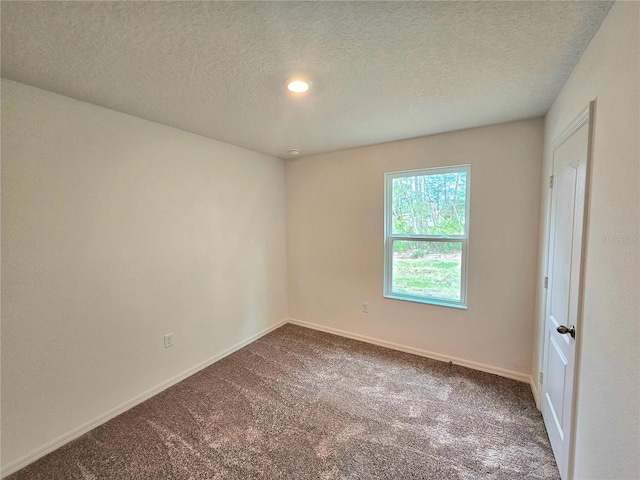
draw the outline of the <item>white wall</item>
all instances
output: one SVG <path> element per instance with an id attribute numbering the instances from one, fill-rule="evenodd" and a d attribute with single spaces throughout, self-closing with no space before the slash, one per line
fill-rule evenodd
<path id="1" fill-rule="evenodd" d="M 2 80 L 2 461 L 4 466 L 100 415 L 286 318 L 285 169 L 281 160 L 13 82 Z M 174 332 L 176 345 L 168 350 L 163 348 L 163 333 Z"/>
<path id="2" fill-rule="evenodd" d="M 431 352 L 458 358 L 527 375 L 531 372 L 531 341 L 534 319 L 536 269 L 543 131 L 543 119 L 533 119 L 301 158 L 287 163 L 287 209 L 289 288 L 289 316 L 294 319 Z M 472 164 L 469 260 L 468 311 L 383 298 L 383 172 L 467 163 Z M 360 313 L 361 301 L 369 304 L 369 314 Z"/>
<path id="3" fill-rule="evenodd" d="M 553 143 L 563 130 L 593 99 L 597 99 L 587 247 L 582 342 L 582 355 L 577 406 L 575 479 L 640 479 L 639 453 L 640 449 L 640 318 L 639 309 L 640 287 L 640 249 L 638 242 L 640 235 L 640 101 L 640 4 L 633 2 L 616 2 L 547 115 L 545 125 L 545 155 L 542 186 L 541 246 L 547 235 L 548 180 Z M 540 371 L 544 311 L 543 289 L 538 294 L 533 370 Z M 543 277 L 546 270 L 546 251 L 541 248 L 539 276 Z"/>

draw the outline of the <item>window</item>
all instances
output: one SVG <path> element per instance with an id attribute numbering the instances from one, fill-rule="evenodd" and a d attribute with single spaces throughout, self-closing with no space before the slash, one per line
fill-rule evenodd
<path id="1" fill-rule="evenodd" d="M 467 262 L 468 252 L 470 165 L 385 173 L 385 263 L 384 296 L 390 298 L 462 308 L 466 308 Z"/>

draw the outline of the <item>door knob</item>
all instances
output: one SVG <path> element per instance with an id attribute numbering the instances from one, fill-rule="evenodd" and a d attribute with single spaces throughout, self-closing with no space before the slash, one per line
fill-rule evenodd
<path id="1" fill-rule="evenodd" d="M 561 334 L 570 334 L 572 338 L 575 338 L 575 326 L 571 325 L 567 328 L 566 326 L 562 325 L 561 325 L 557 327 L 557 332 Z"/>

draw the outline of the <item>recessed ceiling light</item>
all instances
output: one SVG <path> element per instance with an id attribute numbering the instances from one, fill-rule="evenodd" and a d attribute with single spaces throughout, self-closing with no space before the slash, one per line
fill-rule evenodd
<path id="1" fill-rule="evenodd" d="M 289 148 L 288 153 L 291 155 L 296 155 L 296 156 L 300 154 L 300 149 L 294 148 L 290 149 Z"/>
<path id="2" fill-rule="evenodd" d="M 310 83 L 303 79 L 297 78 L 289 78 L 285 80 L 285 84 L 288 90 L 294 93 L 303 93 L 308 91 L 310 87 Z"/>

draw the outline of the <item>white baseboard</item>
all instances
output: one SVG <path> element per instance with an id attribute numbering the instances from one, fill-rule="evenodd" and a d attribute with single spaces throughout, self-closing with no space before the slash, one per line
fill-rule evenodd
<path id="1" fill-rule="evenodd" d="M 529 384 L 533 386 L 533 380 L 531 375 L 459 358 L 420 349 L 357 334 L 321 325 L 295 319 L 289 318 L 288 323 L 305 327 L 372 344 L 444 362 L 451 362 L 458 365 L 512 379 Z"/>
<path id="2" fill-rule="evenodd" d="M 530 385 L 531 389 L 535 402 L 536 406 L 538 410 L 541 410 L 539 394 L 537 386 L 535 380 L 533 376 L 530 376 Z"/>
<path id="3" fill-rule="evenodd" d="M 221 352 L 144 392 L 97 417 L 62 435 L 50 442 L 3 466 L 0 473 L 0 479 L 21 469 L 40 458 L 62 446 L 146 400 L 216 362 L 285 324 L 289 320 L 285 319 Z"/>

